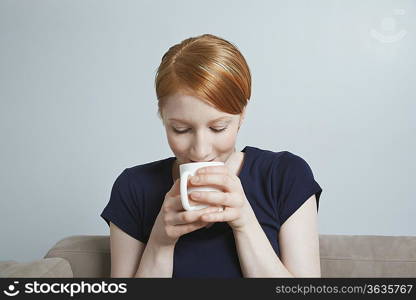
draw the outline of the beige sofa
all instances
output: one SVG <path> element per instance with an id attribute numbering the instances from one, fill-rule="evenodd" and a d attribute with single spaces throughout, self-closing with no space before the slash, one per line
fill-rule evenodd
<path id="1" fill-rule="evenodd" d="M 323 277 L 416 277 L 416 236 L 334 235 L 320 235 L 321 272 Z M 79 236 L 72 236 L 62 239 L 53 246 L 42 259 L 31 262 L 21 263 L 14 261 L 6 261 L 0 262 L 0 277 L 51 277 L 55 278 L 62 277 L 110 277 L 110 257 L 109 236 L 96 235 L 92 236 L 81 235 Z"/>

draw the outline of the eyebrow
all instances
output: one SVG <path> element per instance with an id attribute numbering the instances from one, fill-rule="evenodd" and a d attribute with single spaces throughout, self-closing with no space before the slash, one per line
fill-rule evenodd
<path id="1" fill-rule="evenodd" d="M 216 119 L 210 121 L 209 123 L 213 123 L 219 121 L 229 119 L 231 119 L 231 117 L 225 116 L 221 117 L 220 117 Z M 167 120 L 172 121 L 177 121 L 183 123 L 187 123 L 185 124 L 189 123 L 187 121 L 174 118 L 170 118 Z"/>

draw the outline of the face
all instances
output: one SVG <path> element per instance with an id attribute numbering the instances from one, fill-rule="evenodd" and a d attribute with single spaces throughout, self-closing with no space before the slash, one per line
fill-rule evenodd
<path id="1" fill-rule="evenodd" d="M 217 161 L 225 162 L 232 153 L 235 152 L 235 144 L 239 126 L 242 122 L 244 116 L 244 112 L 240 115 L 235 115 L 222 112 L 205 102 L 193 96 L 182 94 L 176 94 L 167 98 L 162 109 L 162 114 L 169 145 L 176 157 L 178 164 L 194 162 Z"/>

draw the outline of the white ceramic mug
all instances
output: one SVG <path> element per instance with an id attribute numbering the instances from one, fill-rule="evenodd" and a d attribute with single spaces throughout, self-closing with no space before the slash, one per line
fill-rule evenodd
<path id="1" fill-rule="evenodd" d="M 224 165 L 224 162 L 194 162 L 192 163 L 183 164 L 179 165 L 180 173 L 180 188 L 181 202 L 184 209 L 188 211 L 199 210 L 208 207 L 208 205 L 199 205 L 191 206 L 189 202 L 188 194 L 194 191 L 222 191 L 216 188 L 205 186 L 200 186 L 188 188 L 187 185 L 189 175 L 190 176 L 194 176 L 197 169 L 208 166 Z"/>

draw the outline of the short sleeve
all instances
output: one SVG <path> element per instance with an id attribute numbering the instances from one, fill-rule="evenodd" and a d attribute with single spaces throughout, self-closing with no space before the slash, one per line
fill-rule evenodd
<path id="1" fill-rule="evenodd" d="M 114 183 L 111 192 L 110 199 L 108 203 L 101 214 L 101 216 L 110 227 L 110 221 L 130 236 L 144 243 L 141 232 L 142 228 L 140 224 L 141 220 L 142 220 L 136 197 L 134 196 L 138 193 L 135 193 L 129 179 L 128 169 L 125 169 L 117 178 Z"/>
<path id="2" fill-rule="evenodd" d="M 286 158 L 285 156 L 286 161 L 284 165 L 283 178 L 282 182 L 283 184 L 281 196 L 279 200 L 278 211 L 281 225 L 300 207 L 313 195 L 315 195 L 317 203 L 317 212 L 319 208 L 319 200 L 323 189 L 320 186 L 315 180 L 312 170 L 306 161 L 302 158 L 289 152 L 288 152 Z"/>

